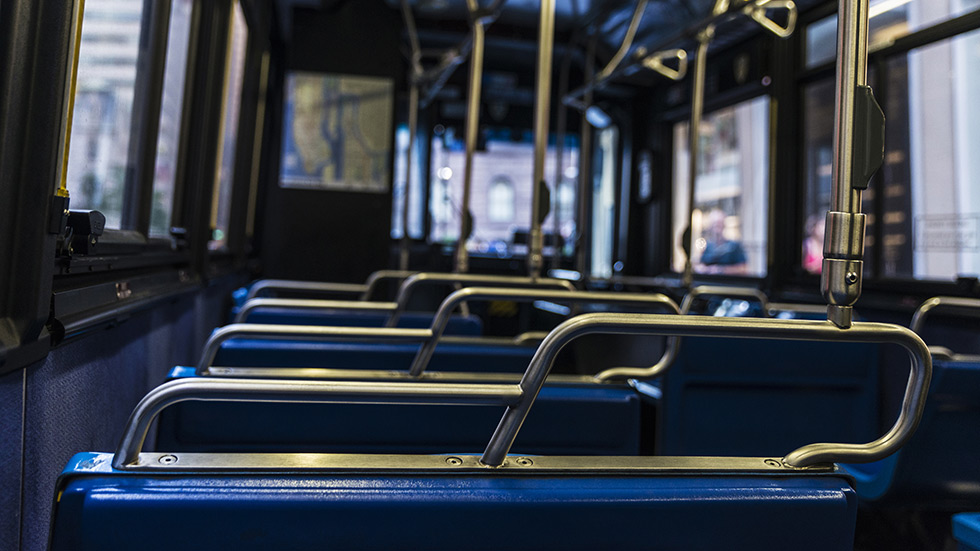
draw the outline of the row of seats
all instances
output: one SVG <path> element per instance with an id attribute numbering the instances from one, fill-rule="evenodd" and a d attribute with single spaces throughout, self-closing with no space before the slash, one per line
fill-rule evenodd
<path id="1" fill-rule="evenodd" d="M 211 362 L 176 368 L 160 394 L 191 392 L 163 409 L 133 413 L 135 426 L 160 413 L 157 446 L 168 453 L 132 454 L 133 446 L 113 454 L 79 454 L 60 481 L 51 548 L 118 547 L 120 526 L 160 535 L 159 547 L 218 545 L 232 540 L 248 548 L 323 545 L 396 548 L 462 544 L 479 549 L 509 545 L 576 548 L 615 547 L 713 548 L 719 545 L 759 548 L 848 549 L 852 543 L 858 497 L 865 498 L 856 468 L 840 469 L 821 459 L 805 470 L 782 456 L 813 441 L 864 443 L 880 435 L 877 410 L 879 343 L 791 343 L 781 340 L 728 340 L 720 335 L 750 335 L 758 321 L 723 321 L 709 337 L 687 337 L 657 362 L 664 377 L 645 382 L 600 382 L 603 377 L 532 377 L 532 371 L 547 373 L 563 342 L 589 330 L 645 333 L 660 327 L 698 335 L 709 319 L 688 325 L 656 316 L 593 315 L 566 321 L 538 347 L 468 334 L 445 346 L 432 315 L 412 314 L 433 324 L 429 328 L 348 330 L 330 342 L 285 337 L 225 340 Z M 774 335 L 806 337 L 830 330 L 825 324 L 772 320 L 762 325 Z M 438 343 L 423 376 L 407 375 L 421 348 L 417 343 L 378 344 L 383 335 Z M 487 450 L 516 433 L 500 468 L 487 470 L 475 457 L 492 433 Z M 303 306 L 295 317 L 322 326 L 330 311 Z M 641 518 L 646 529 L 641 535 L 611 528 Z M 270 303 L 280 323 L 291 323 L 288 309 Z M 704 455 L 751 456 L 747 459 L 691 458 Z M 166 530 L 175 517 L 182 519 L 179 534 Z M 655 458 L 636 456 L 649 448 L 660 452 Z M 461 402 L 474 405 L 450 408 L 437 404 Z M 337 393 L 342 404 L 321 403 Z M 334 304 L 337 316 L 352 315 Z M 276 393 L 262 388 L 276 380 Z M 365 340 L 343 340 L 353 335 L 366 335 Z"/>

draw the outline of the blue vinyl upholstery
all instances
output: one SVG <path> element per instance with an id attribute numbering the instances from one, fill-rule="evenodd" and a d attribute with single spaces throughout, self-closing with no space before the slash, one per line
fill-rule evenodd
<path id="1" fill-rule="evenodd" d="M 185 402 L 169 407 L 161 415 L 157 440 L 159 449 L 171 451 L 278 452 L 288 451 L 366 453 L 452 453 L 481 450 L 500 419 L 502 409 L 498 407 L 454 407 L 421 405 L 293 404 L 256 403 Z M 597 385 L 568 384 L 548 386 L 542 389 L 513 447 L 515 453 L 565 455 L 637 455 L 640 448 L 640 397 L 627 385 Z M 171 375 L 186 375 L 187 368 L 177 368 Z"/>
<path id="2" fill-rule="evenodd" d="M 546 476 L 523 476 L 497 471 L 449 475 L 381 473 L 270 473 L 148 474 L 113 472 L 108 466 L 109 455 L 81 454 L 74 457 L 59 482 L 51 551 L 76 551 L 138 548 L 145 551 L 185 549 L 462 549 L 472 550 L 531 549 L 654 549 L 851 550 L 857 501 L 846 479 L 836 475 L 795 474 L 781 477 L 744 474 L 706 476 L 633 474 L 587 476 L 565 472 Z"/>
<path id="3" fill-rule="evenodd" d="M 223 344 L 212 365 L 248 367 L 324 367 L 344 369 L 363 369 L 408 370 L 420 345 L 412 343 L 384 344 L 374 343 L 345 343 L 298 341 L 267 339 L 231 339 Z M 537 347 L 497 344 L 477 345 L 465 344 L 439 344 L 426 370 L 431 371 L 451 371 L 520 373 L 525 371 Z"/>
<path id="4" fill-rule="evenodd" d="M 915 434 L 899 452 L 879 462 L 863 465 L 846 465 L 856 479 L 858 495 L 863 499 L 886 505 L 905 505 L 920 509 L 938 509 L 951 511 L 980 510 L 980 405 L 980 361 L 954 361 L 934 359 L 932 380 L 922 419 Z"/>
<path id="5" fill-rule="evenodd" d="M 675 364 L 664 377 L 659 454 L 673 455 L 777 456 L 813 441 L 858 443 L 871 441 L 880 435 L 877 404 L 878 345 L 702 338 L 684 338 Z"/>
<path id="6" fill-rule="evenodd" d="M 980 551 L 980 513 L 961 513 L 953 516 L 952 522 L 953 526 L 953 534 L 959 546 L 959 551 Z"/>

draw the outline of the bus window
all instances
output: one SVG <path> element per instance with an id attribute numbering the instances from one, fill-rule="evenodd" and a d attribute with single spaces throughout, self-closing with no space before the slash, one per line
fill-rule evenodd
<path id="1" fill-rule="evenodd" d="M 171 219 L 182 113 L 184 85 L 187 66 L 190 20 L 193 7 L 193 0 L 172 0 L 160 114 L 160 121 L 154 174 L 153 197 L 149 232 L 150 236 L 168 236 Z"/>
<path id="2" fill-rule="evenodd" d="M 106 215 L 106 228 L 121 228 L 128 149 L 132 128 L 133 104 L 137 65 L 139 57 L 143 0 L 88 0 L 85 5 L 75 90 L 67 172 L 67 183 L 73 209 L 96 209 Z"/>
<path id="3" fill-rule="evenodd" d="M 692 218 L 692 260 L 695 272 L 699 273 L 765 276 L 767 268 L 767 223 L 769 183 L 769 118 L 770 102 L 768 96 L 763 96 L 705 115 L 702 122 L 697 177 L 695 187 L 695 207 Z M 685 259 L 680 240 L 688 223 L 689 122 L 680 122 L 674 128 L 673 269 L 678 272 L 683 271 Z"/>
<path id="4" fill-rule="evenodd" d="M 882 224 L 881 276 L 888 278 L 944 280 L 980 275 L 980 159 L 980 108 L 976 100 L 980 91 L 980 31 L 974 31 L 890 58 L 887 63 L 888 93 L 883 106 L 887 122 Z"/>
<path id="5" fill-rule="evenodd" d="M 221 138 L 219 142 L 218 159 L 213 189 L 211 223 L 213 230 L 213 238 L 209 243 L 209 250 L 219 250 L 227 245 L 235 160 L 235 152 L 245 64 L 246 48 L 248 41 L 248 28 L 240 2 L 235 0 L 232 11 L 225 70 L 224 99 L 222 111 Z"/>

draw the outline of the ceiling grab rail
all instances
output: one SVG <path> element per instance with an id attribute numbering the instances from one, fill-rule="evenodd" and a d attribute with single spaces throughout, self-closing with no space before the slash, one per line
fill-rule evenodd
<path id="1" fill-rule="evenodd" d="M 423 343 L 412 362 L 409 373 L 414 378 L 422 375 L 429 363 L 452 314 L 456 307 L 468 301 L 505 300 L 516 302 L 530 302 L 542 300 L 573 304 L 608 304 L 633 305 L 666 310 L 674 314 L 680 314 L 679 306 L 666 295 L 658 294 L 622 293 L 580 291 L 572 292 L 557 290 L 535 289 L 504 289 L 480 287 L 469 287 L 453 293 L 443 301 L 433 319 L 431 327 L 432 335 Z M 677 356 L 672 346 L 668 346 L 661 361 L 669 363 Z"/>
<path id="2" fill-rule="evenodd" d="M 590 78 L 586 76 L 587 82 L 573 91 L 562 93 L 562 104 L 582 111 L 592 106 L 591 93 L 620 76 L 631 74 L 637 70 L 636 65 L 652 70 L 672 80 L 682 80 L 687 73 L 687 52 L 682 49 L 663 49 L 650 54 L 644 46 L 638 46 L 632 57 L 634 61 L 624 66 L 620 66 L 633 44 L 635 36 L 647 5 L 647 0 L 638 0 L 626 32 L 620 47 L 603 69 Z M 663 62 L 672 58 L 677 59 L 677 68 L 673 69 Z"/>
<path id="3" fill-rule="evenodd" d="M 533 120 L 534 128 L 534 153 L 532 183 L 533 187 L 531 217 L 531 226 L 528 239 L 527 267 L 530 278 L 540 277 L 544 262 L 542 225 L 550 210 L 550 192 L 545 179 L 545 161 L 549 130 L 549 117 L 554 37 L 555 13 L 555 0 L 541 0 L 535 90 L 535 100 Z"/>
<path id="4" fill-rule="evenodd" d="M 689 142 L 687 227 L 682 237 L 682 248 L 685 254 L 685 260 L 681 283 L 683 287 L 690 288 L 693 284 L 693 257 L 695 194 L 700 146 L 700 131 L 702 122 L 704 103 L 704 84 L 706 76 L 706 59 L 710 43 L 715 38 L 716 21 L 721 22 L 729 13 L 739 13 L 747 15 L 768 31 L 780 38 L 786 38 L 794 32 L 797 16 L 797 9 L 793 0 L 757 0 L 753 2 L 744 2 L 725 0 L 716 0 L 712 13 L 711 22 L 700 28 L 696 35 L 695 72 L 693 77 L 691 118 L 688 133 Z M 780 26 L 765 14 L 770 9 L 778 9 L 787 11 L 787 25 Z M 739 11 L 733 12 L 733 6 L 744 4 Z"/>

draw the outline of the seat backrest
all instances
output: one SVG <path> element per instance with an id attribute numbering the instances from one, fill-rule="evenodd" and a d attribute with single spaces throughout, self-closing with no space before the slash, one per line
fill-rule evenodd
<path id="1" fill-rule="evenodd" d="M 58 485 L 50 549 L 54 551 L 85 549 L 225 549 L 411 549 L 448 548 L 471 549 L 657 549 L 851 550 L 857 502 L 846 478 L 830 472 L 785 474 L 744 472 L 709 476 L 648 471 L 600 474 L 564 469 L 533 474 L 534 466 L 522 467 L 467 469 L 474 458 L 458 457 L 465 472 L 460 473 L 441 456 L 426 456 L 434 467 L 423 473 L 378 469 L 349 473 L 313 469 L 278 472 L 125 472 L 113 471 L 107 454 L 81 454 L 73 458 Z"/>
<path id="2" fill-rule="evenodd" d="M 684 338 L 673 367 L 664 376 L 662 413 L 659 419 L 659 453 L 666 455 L 772 455 L 804 444 L 814 439 L 845 442 L 868 441 L 880 433 L 877 405 L 878 379 L 878 345 L 863 343 L 830 343 L 719 339 L 715 338 Z"/>
<path id="3" fill-rule="evenodd" d="M 962 358 L 934 359 L 933 378 L 919 428 L 902 450 L 889 458 L 868 465 L 847 465 L 848 470 L 855 476 L 859 495 L 862 499 L 881 504 L 902 504 L 919 509 L 968 510 L 980 508 L 980 440 L 977 436 L 980 425 L 980 357 Z"/>

